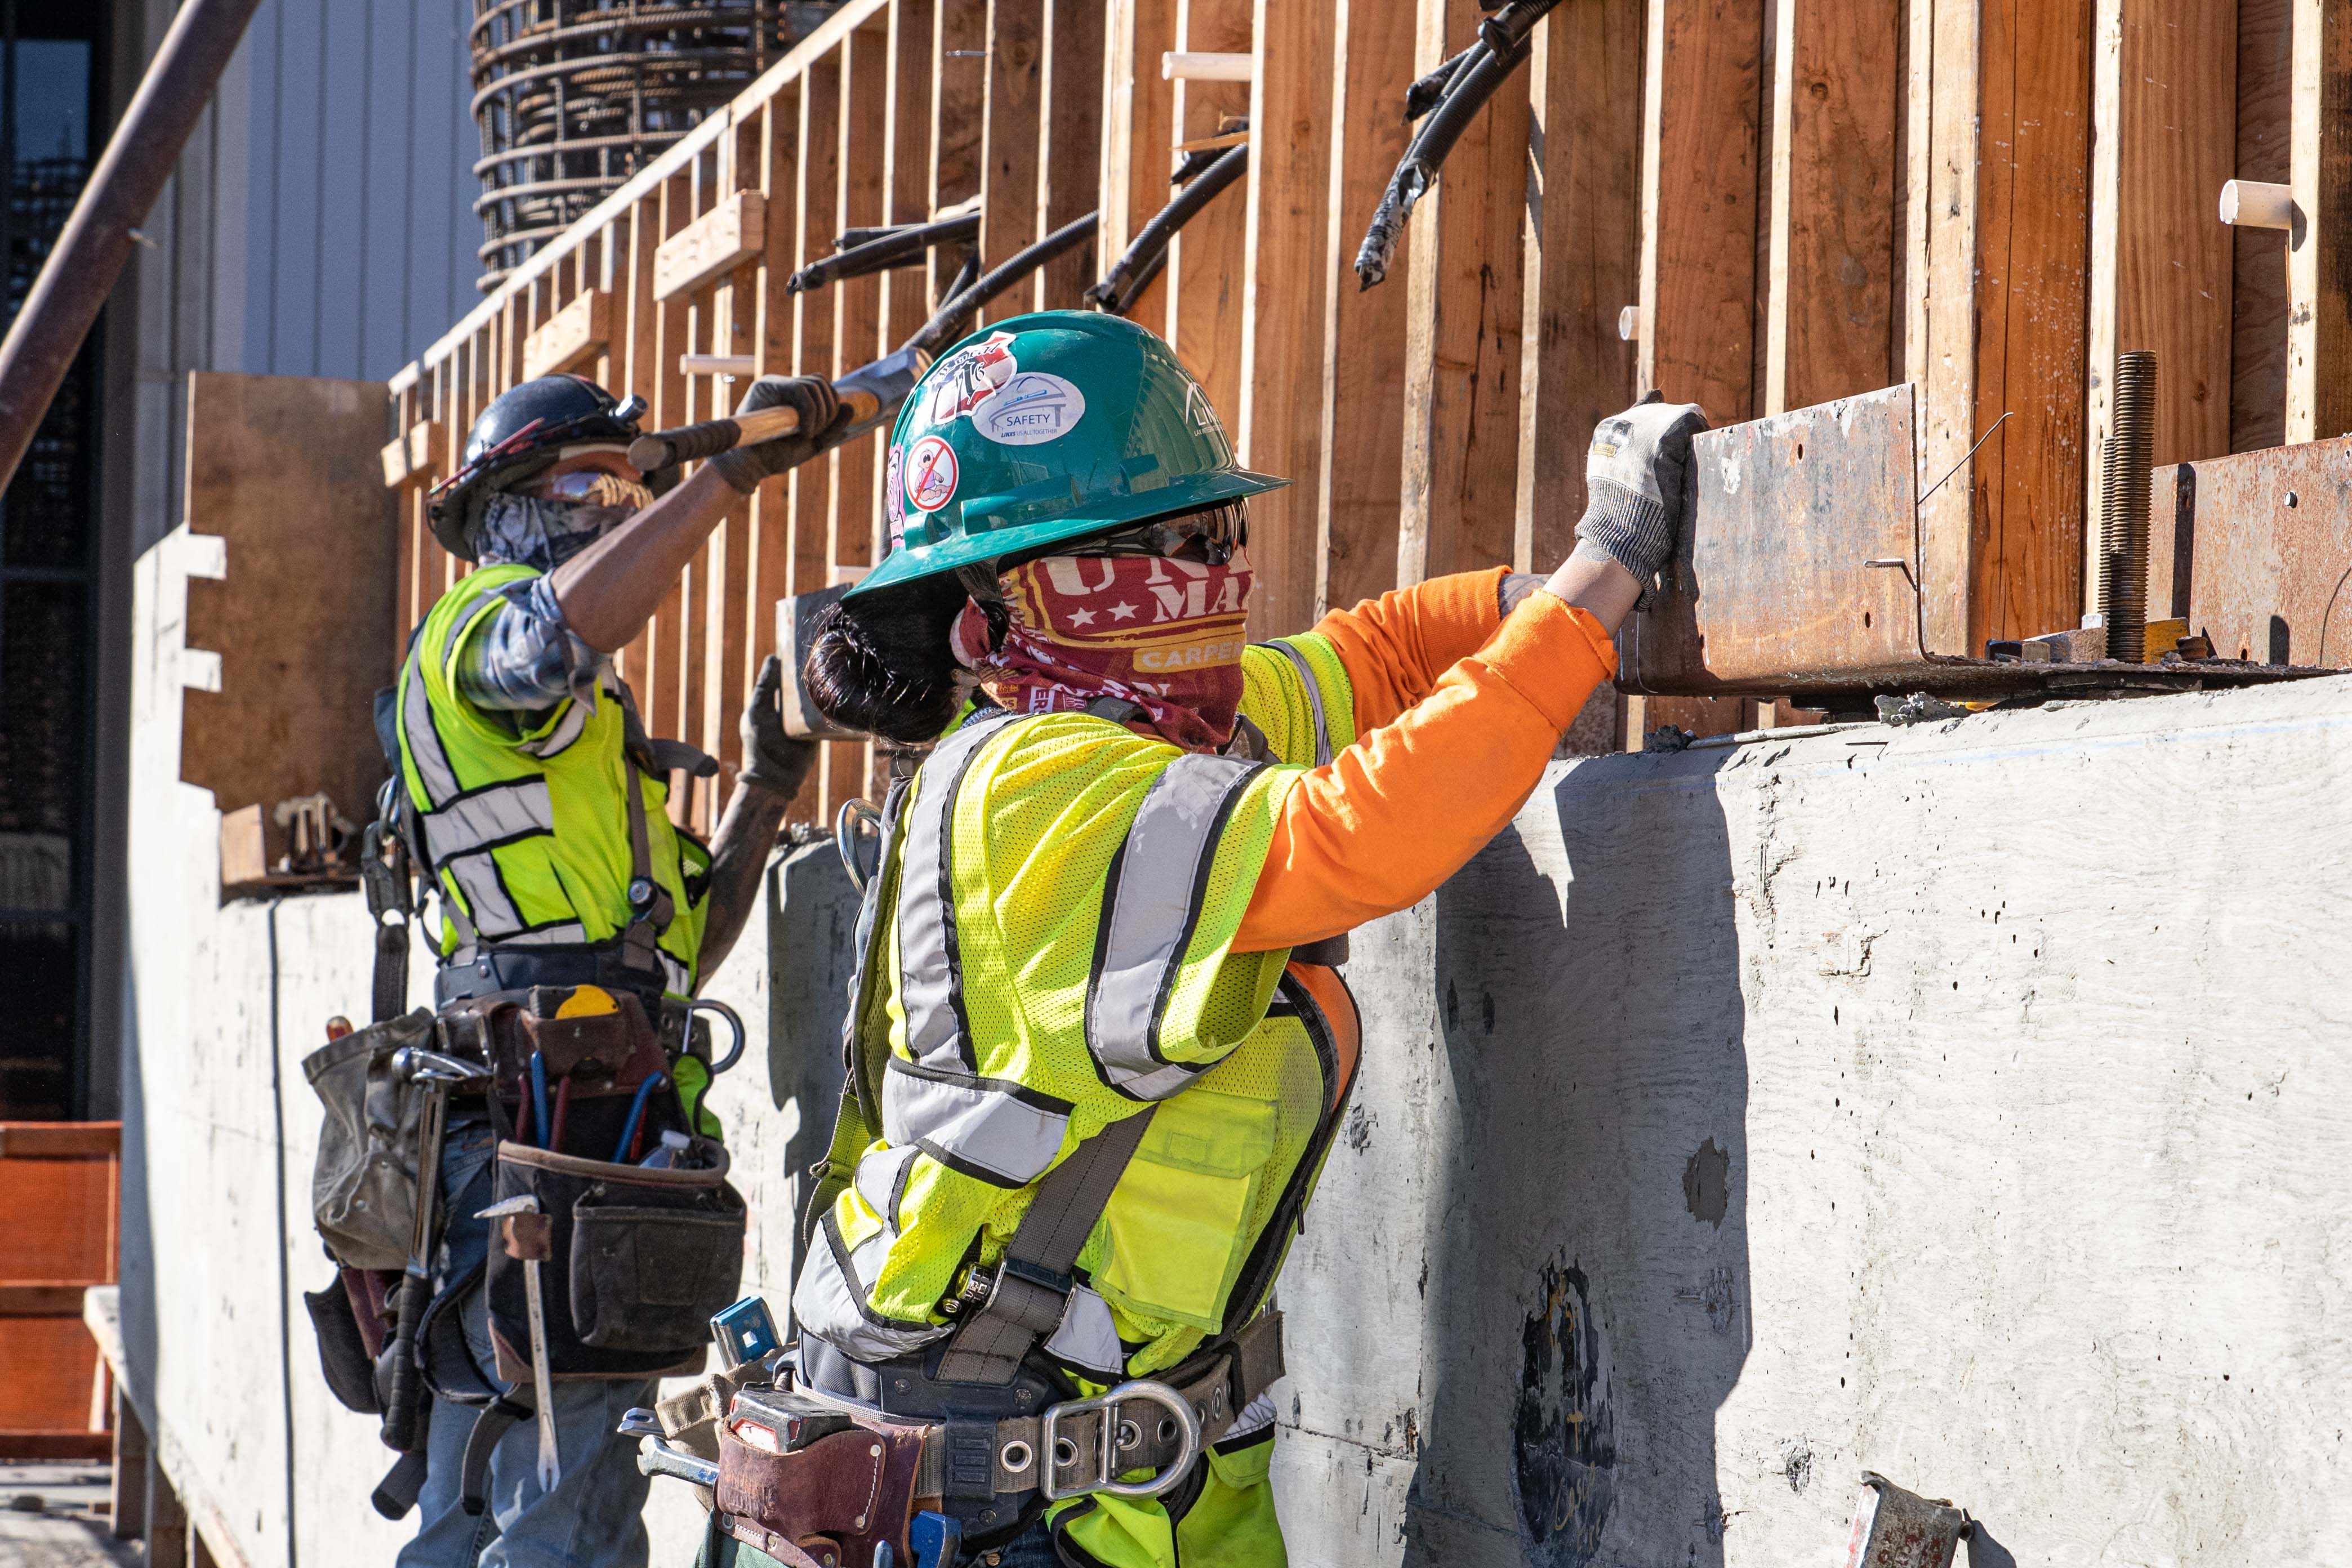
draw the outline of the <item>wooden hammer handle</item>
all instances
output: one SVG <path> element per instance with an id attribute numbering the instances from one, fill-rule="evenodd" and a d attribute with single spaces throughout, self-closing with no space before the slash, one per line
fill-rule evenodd
<path id="1" fill-rule="evenodd" d="M 740 446 L 753 445 L 793 435 L 801 428 L 798 410 L 789 406 L 777 406 L 735 416 L 701 422 L 638 437 L 628 449 L 630 465 L 646 472 L 680 463 L 708 459 Z M 853 422 L 870 418 L 879 412 L 879 399 L 868 391 L 851 391 L 840 396 L 841 406 L 850 411 Z"/>

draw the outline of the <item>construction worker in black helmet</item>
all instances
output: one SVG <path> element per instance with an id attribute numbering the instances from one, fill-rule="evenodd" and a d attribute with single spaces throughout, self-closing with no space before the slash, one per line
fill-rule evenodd
<path id="1" fill-rule="evenodd" d="M 684 1003 L 723 960 L 744 926 L 787 809 L 814 762 L 815 746 L 782 734 L 774 658 L 761 669 L 741 721 L 742 763 L 710 845 L 673 825 L 667 804 L 674 772 L 709 777 L 717 763 L 688 746 L 648 738 L 611 656 L 635 638 L 712 530 L 743 495 L 815 453 L 840 410 L 821 378 L 761 378 L 738 411 L 789 405 L 808 435 L 732 450 L 678 483 L 675 470 L 642 475 L 626 458 L 640 409 L 581 376 L 556 374 L 524 383 L 493 401 L 472 426 L 460 469 L 429 499 L 433 531 L 446 549 L 474 564 L 417 628 L 396 692 L 402 795 L 412 853 L 432 875 L 440 906 L 439 1008 L 499 997 L 563 996 L 572 1011 L 625 1010 L 678 1035 Z M 530 1378 L 517 1379 L 492 1336 L 483 1273 L 499 1105 L 481 1094 L 453 1105 L 441 1167 L 445 1242 L 422 1359 L 430 1400 L 419 1534 L 399 1554 L 404 1568 L 555 1563 L 618 1568 L 647 1561 L 641 1511 L 647 1486 L 616 1426 L 625 1410 L 653 1400 L 649 1378 L 571 1379 L 551 1385 L 556 1467 L 539 1465 Z M 706 1063 L 687 1052 L 669 1063 L 677 1105 L 692 1133 L 715 1139 Z M 466 1452 L 485 1400 L 508 1426 L 483 1429 L 468 1511 Z M 556 1149 L 565 1116 L 541 1110 L 538 1127 L 506 1127 L 536 1147 Z M 574 1107 L 572 1136 L 590 1120 Z"/>

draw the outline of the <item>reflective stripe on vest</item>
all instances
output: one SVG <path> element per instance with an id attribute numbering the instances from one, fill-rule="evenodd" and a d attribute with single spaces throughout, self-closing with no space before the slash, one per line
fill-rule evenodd
<path id="1" fill-rule="evenodd" d="M 1304 653 L 1287 641 L 1276 640 L 1270 645 L 1280 651 L 1295 668 L 1303 681 L 1316 731 L 1316 766 L 1329 765 L 1334 755 L 1327 714 L 1319 682 Z"/>
<path id="2" fill-rule="evenodd" d="M 1173 761 L 1148 789 L 1108 877 L 1086 1014 L 1086 1045 L 1107 1085 L 1144 1101 L 1163 1100 L 1187 1086 L 1208 1064 L 1171 1064 L 1161 1055 L 1158 1042 L 1160 1021 L 1198 921 L 1223 829 L 1236 800 L 1260 765 L 1209 755 L 1185 754 Z"/>
<path id="3" fill-rule="evenodd" d="M 1072 1108 L 1068 1103 L 1018 1084 L 908 1064 L 893 1056 L 887 1064 L 882 1087 L 883 1133 L 889 1143 L 915 1145 L 951 1169 L 1005 1188 L 1022 1188 L 1044 1173 L 1060 1152 Z"/>
<path id="4" fill-rule="evenodd" d="M 793 1317 L 799 1324 L 824 1323 L 825 1340 L 849 1357 L 875 1363 L 918 1349 L 949 1333 L 949 1327 L 887 1318 L 875 1312 L 869 1303 L 873 1279 L 878 1277 L 897 1232 L 887 1224 L 853 1251 L 845 1243 L 835 1213 L 824 1214 L 793 1295 Z"/>
<path id="5" fill-rule="evenodd" d="M 938 745 L 924 765 L 910 812 L 899 879 L 898 934 L 901 998 L 907 1022 L 907 1043 L 916 1060 L 928 1067 L 977 1072 L 977 1063 L 965 1015 L 956 942 L 952 868 L 954 809 L 961 784 L 982 745 L 1014 716 L 1003 711 L 976 717 Z"/>

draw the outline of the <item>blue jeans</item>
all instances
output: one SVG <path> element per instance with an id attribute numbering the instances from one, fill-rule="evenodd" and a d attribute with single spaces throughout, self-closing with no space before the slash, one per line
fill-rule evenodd
<path id="1" fill-rule="evenodd" d="M 488 1511 L 478 1518 L 466 1515 L 460 1503 L 463 1456 L 478 1411 L 436 1401 L 432 1404 L 425 1480 L 419 1499 L 420 1531 L 398 1554 L 397 1568 L 646 1568 L 649 1543 L 641 1516 L 651 1481 L 637 1471 L 635 1442 L 615 1431 L 626 1409 L 653 1403 L 653 1382 L 557 1382 L 552 1394 L 561 1477 L 553 1491 L 541 1490 L 537 1480 L 538 1428 L 535 1420 L 514 1425 L 494 1449 L 488 1481 Z M 481 1261 L 487 1253 L 488 1225 L 474 1216 L 491 1201 L 492 1132 L 484 1121 L 465 1121 L 449 1127 L 441 1169 L 446 1212 L 441 1279 L 455 1279 Z M 478 1373 L 488 1374 L 493 1363 L 485 1292 L 478 1283 L 459 1306 L 464 1336 Z M 436 1369 L 436 1376 L 453 1387 L 469 1385 L 464 1368 Z"/>

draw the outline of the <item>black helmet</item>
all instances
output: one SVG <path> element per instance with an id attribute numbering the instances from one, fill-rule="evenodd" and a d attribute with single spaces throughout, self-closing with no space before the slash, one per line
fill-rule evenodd
<path id="1" fill-rule="evenodd" d="M 478 558 L 472 540 L 489 495 L 520 484 L 555 464 L 562 448 L 595 445 L 625 446 L 639 435 L 637 421 L 646 407 L 640 397 L 619 401 L 596 383 L 573 374 L 543 375 L 509 390 L 491 402 L 472 424 L 459 468 L 429 494 L 427 510 L 435 536 L 446 550 L 469 562 Z M 656 494 L 669 488 L 675 469 L 646 476 Z"/>

